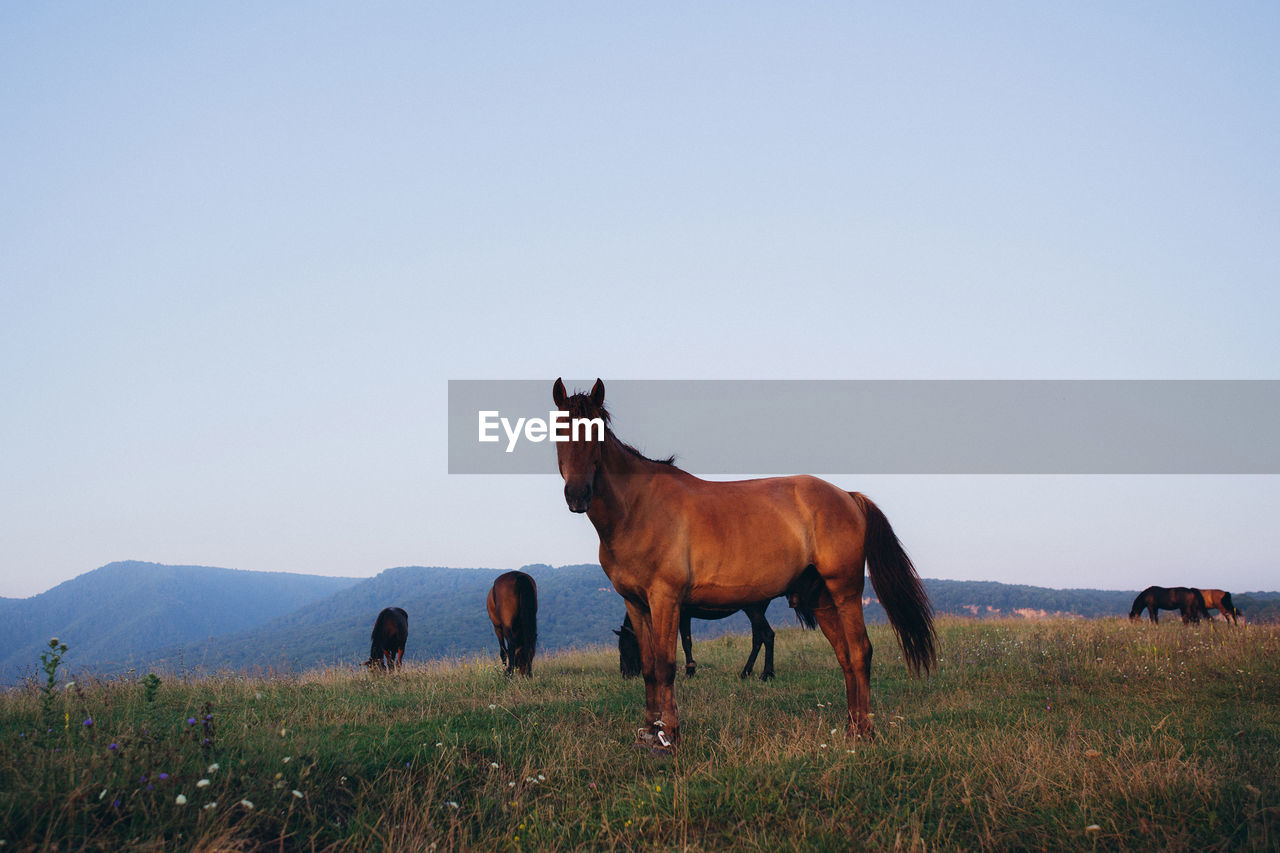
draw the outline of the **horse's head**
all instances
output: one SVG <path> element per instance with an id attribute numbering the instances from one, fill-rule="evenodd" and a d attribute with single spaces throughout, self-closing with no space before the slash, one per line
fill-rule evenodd
<path id="1" fill-rule="evenodd" d="M 565 482 L 564 493 L 566 502 L 570 510 L 577 513 L 586 513 L 590 507 L 600 470 L 603 441 L 598 440 L 592 430 L 584 429 L 575 435 L 572 426 L 572 420 L 601 418 L 607 425 L 608 415 L 603 406 L 605 392 L 603 382 L 597 379 L 590 393 L 568 395 L 562 380 L 558 378 L 553 387 L 553 401 L 559 410 L 567 412 L 570 419 L 570 440 L 556 442 L 559 470 Z"/>

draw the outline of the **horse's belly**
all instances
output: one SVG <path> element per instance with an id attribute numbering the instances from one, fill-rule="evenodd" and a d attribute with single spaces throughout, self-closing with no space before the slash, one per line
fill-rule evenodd
<path id="1" fill-rule="evenodd" d="M 740 606 L 744 604 L 763 602 L 782 595 L 804 569 L 805 565 L 792 565 L 778 564 L 761 566 L 748 564 L 744 566 L 720 567 L 716 570 L 699 571 L 694 567 L 690 586 L 685 600 L 689 603 L 712 608 Z"/>

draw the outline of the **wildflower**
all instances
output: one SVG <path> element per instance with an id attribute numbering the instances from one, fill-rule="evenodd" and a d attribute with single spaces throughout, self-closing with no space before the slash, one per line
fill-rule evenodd
<path id="1" fill-rule="evenodd" d="M 490 710 L 495 710 L 497 706 L 493 703 L 490 703 L 488 707 L 489 707 Z"/>
<path id="2" fill-rule="evenodd" d="M 1099 832 L 1101 829 L 1100 825 L 1096 824 L 1091 824 L 1085 827 L 1085 832 Z"/>
<path id="3" fill-rule="evenodd" d="M 180 806 L 186 805 L 188 801 L 184 794 L 179 794 L 175 799 L 175 803 Z"/>
<path id="4" fill-rule="evenodd" d="M 251 810 L 254 809 L 254 804 L 247 799 L 242 799 L 239 804 L 247 809 Z"/>
<path id="5" fill-rule="evenodd" d="M 514 781 L 510 781 L 509 783 L 508 781 L 508 787 L 510 788 L 514 788 L 516 784 Z"/>
<path id="6" fill-rule="evenodd" d="M 108 746 L 108 750 L 115 751 L 119 749 L 119 748 L 118 744 L 114 742 Z"/>
<path id="7" fill-rule="evenodd" d="M 490 764 L 490 768 L 495 770 L 499 769 L 499 764 L 496 762 L 491 762 Z"/>
<path id="8" fill-rule="evenodd" d="M 68 690 L 68 691 L 75 687 L 76 681 L 70 681 L 66 683 L 66 684 L 64 689 Z"/>
<path id="9" fill-rule="evenodd" d="M 156 775 L 159 780 L 166 780 L 169 778 L 169 774 L 163 772 Z"/>
<path id="10" fill-rule="evenodd" d="M 595 782 L 594 781 L 589 783 L 589 787 L 593 790 L 595 790 L 597 786 Z"/>
<path id="11" fill-rule="evenodd" d="M 212 763 L 207 767 L 207 772 L 212 773 L 216 772 L 219 768 L 220 765 L 217 763 Z"/>
<path id="12" fill-rule="evenodd" d="M 453 809 L 459 809 L 459 804 L 454 801 L 449 801 L 445 804 Z"/>
<path id="13" fill-rule="evenodd" d="M 99 800 L 103 799 L 107 793 L 107 789 L 103 789 L 99 796 Z"/>
<path id="14" fill-rule="evenodd" d="M 290 762 L 291 758 L 291 756 L 286 756 L 282 759 L 282 763 L 286 763 Z"/>
<path id="15" fill-rule="evenodd" d="M 217 801 L 213 801 L 203 806 L 203 810 L 211 810 L 216 809 L 217 805 Z"/>
<path id="16" fill-rule="evenodd" d="M 189 725 L 193 725 L 197 722 L 196 721 L 195 717 L 189 717 L 187 720 L 187 724 Z"/>
<path id="17" fill-rule="evenodd" d="M 537 777 L 539 781 L 546 781 L 546 777 L 542 774 L 540 772 L 537 776 Z"/>
<path id="18" fill-rule="evenodd" d="M 661 785 L 655 785 L 655 792 L 656 792 L 660 793 L 662 789 L 661 790 Z"/>
<path id="19" fill-rule="evenodd" d="M 818 748 L 825 749 L 829 746 L 825 743 L 821 743 Z"/>
<path id="20" fill-rule="evenodd" d="M 94 724 L 94 720 L 90 717 L 83 721 L 83 726 L 91 728 Z"/>
<path id="21" fill-rule="evenodd" d="M 196 788 L 202 788 L 207 787 L 211 784 L 209 778 L 202 778 L 196 782 Z"/>
<path id="22" fill-rule="evenodd" d="M 300 799 L 304 798 L 304 794 L 298 790 L 294 789 L 291 792 L 294 797 Z"/>
<path id="23" fill-rule="evenodd" d="M 280 733 L 279 733 L 282 738 L 287 736 L 288 732 L 287 728 L 281 728 Z"/>

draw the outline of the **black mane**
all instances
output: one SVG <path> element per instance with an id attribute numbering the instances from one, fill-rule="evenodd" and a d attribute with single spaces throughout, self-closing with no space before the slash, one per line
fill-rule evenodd
<path id="1" fill-rule="evenodd" d="M 576 393 L 566 400 L 565 407 L 569 414 L 571 419 L 584 418 L 589 419 L 600 418 L 605 425 L 606 438 L 611 439 L 623 450 L 643 460 L 661 465 L 674 466 L 676 457 L 672 455 L 664 459 L 653 459 L 644 455 L 634 447 L 619 439 L 610 427 L 611 417 L 604 405 L 596 406 L 592 402 L 588 393 Z"/>

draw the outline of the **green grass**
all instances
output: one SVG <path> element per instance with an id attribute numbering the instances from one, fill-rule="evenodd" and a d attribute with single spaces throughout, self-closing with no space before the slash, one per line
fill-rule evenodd
<path id="1" fill-rule="evenodd" d="M 830 649 L 818 633 L 779 631 L 776 682 L 736 679 L 749 645 L 743 637 L 698 643 L 699 675 L 677 684 L 684 742 L 675 759 L 657 759 L 632 748 L 643 710 L 643 685 L 619 678 L 615 650 L 538 657 L 532 680 L 505 679 L 492 659 L 427 664 L 390 676 L 332 669 L 289 679 L 167 679 L 149 695 L 144 679 L 75 684 L 56 693 L 54 730 L 38 686 L 0 696 L 0 835 L 5 851 L 32 849 L 514 850 L 521 849 L 1280 849 L 1280 628 L 1130 624 L 1121 620 L 1023 622 L 941 621 L 941 660 L 933 676 L 910 678 L 888 629 L 873 628 L 872 706 L 879 735 L 873 743 L 846 740 L 843 684 Z"/>

